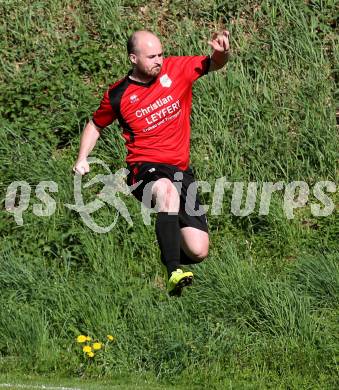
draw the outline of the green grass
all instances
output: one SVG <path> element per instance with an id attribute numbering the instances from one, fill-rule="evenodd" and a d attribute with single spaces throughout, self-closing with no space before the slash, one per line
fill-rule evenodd
<path id="1" fill-rule="evenodd" d="M 37 375 L 16 375 L 11 374 L 7 375 L 0 375 L 0 388 L 4 388 L 12 390 L 16 390 L 24 388 L 27 390 L 46 389 L 67 388 L 85 390 L 128 390 L 133 389 L 144 390 L 155 389 L 153 390 L 174 389 L 179 387 L 165 386 L 167 387 L 158 384 L 155 378 L 138 376 L 138 377 L 131 376 L 128 378 L 124 376 L 120 378 L 118 376 L 113 380 L 108 380 L 103 378 L 94 380 L 83 379 L 60 378 L 53 376 L 53 377 Z"/>
<path id="2" fill-rule="evenodd" d="M 309 209 L 314 197 L 289 220 L 283 212 L 283 192 L 273 194 L 269 216 L 258 216 L 258 203 L 254 213 L 246 217 L 237 217 L 231 214 L 231 191 L 225 192 L 221 216 L 208 215 L 211 237 L 211 252 L 208 260 L 195 268 L 196 282 L 180 300 L 169 298 L 165 292 L 153 224 L 145 227 L 140 212 L 140 206 L 134 199 L 123 196 L 135 225 L 129 226 L 121 217 L 111 233 L 97 235 L 85 226 L 78 214 L 64 206 L 74 203 L 72 165 L 77 155 L 79 136 L 107 85 L 126 73 L 129 67 L 125 51 L 126 38 L 134 29 L 147 28 L 161 35 L 166 55 L 210 53 L 207 41 L 214 30 L 226 26 L 231 30 L 232 58 L 226 69 L 203 78 L 195 84 L 192 120 L 192 163 L 199 179 L 209 181 L 213 188 L 216 179 L 225 176 L 228 181 L 286 182 L 303 179 L 311 188 L 320 180 L 337 181 L 338 141 L 335 114 L 339 60 L 334 1 L 231 1 L 151 2 L 146 6 L 142 1 L 6 1 L 1 4 L 0 49 L 0 157 L 1 240 L 0 255 L 0 370 L 5 382 L 69 384 L 98 389 L 118 385 L 122 388 L 224 388 L 337 389 L 338 252 L 339 223 L 335 213 L 327 217 L 314 217 Z M 106 161 L 114 172 L 124 166 L 125 152 L 117 124 L 105 130 L 92 155 Z M 23 225 L 19 226 L 4 208 L 6 192 L 11 182 L 26 180 L 32 189 L 29 206 L 23 214 Z M 50 193 L 56 202 L 56 211 L 50 218 L 33 215 L 33 203 L 40 203 L 34 191 L 41 180 L 54 180 L 58 185 L 58 193 Z M 89 361 L 74 340 L 80 332 L 103 341 L 109 333 L 117 340 Z M 108 206 L 93 214 L 97 223 L 107 226 L 114 220 L 115 210 Z M 86 200 L 93 200 L 101 186 L 95 186 L 86 192 Z M 205 203 L 211 205 L 213 195 L 206 193 L 201 195 Z M 102 172 L 97 166 L 85 181 Z M 337 205 L 339 195 L 328 194 Z"/>

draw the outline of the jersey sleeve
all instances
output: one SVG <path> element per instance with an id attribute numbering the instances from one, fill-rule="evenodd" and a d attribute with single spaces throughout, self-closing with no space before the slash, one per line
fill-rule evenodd
<path id="1" fill-rule="evenodd" d="M 107 90 L 104 94 L 99 107 L 93 114 L 92 120 L 94 124 L 98 127 L 103 128 L 109 125 L 116 119 L 116 115 L 112 108 L 109 97 L 109 90 Z"/>
<path id="2" fill-rule="evenodd" d="M 182 70 L 183 74 L 187 80 L 193 83 L 195 81 L 202 76 L 208 73 L 211 61 L 210 56 L 184 56 L 180 57 L 176 57 L 177 64 Z"/>

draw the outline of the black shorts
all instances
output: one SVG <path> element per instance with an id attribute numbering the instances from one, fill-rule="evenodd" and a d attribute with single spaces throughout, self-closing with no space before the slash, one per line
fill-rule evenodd
<path id="1" fill-rule="evenodd" d="M 179 223 L 180 228 L 187 227 L 193 227 L 203 231 L 208 232 L 207 220 L 203 208 L 201 207 L 194 176 L 191 168 L 184 171 L 175 166 L 161 163 L 144 162 L 128 165 L 129 172 L 126 183 L 130 186 L 142 181 L 131 193 L 140 201 L 144 201 L 144 204 L 149 207 L 154 207 L 151 197 L 151 191 L 152 183 L 161 178 L 167 178 L 175 185 L 180 195 Z"/>

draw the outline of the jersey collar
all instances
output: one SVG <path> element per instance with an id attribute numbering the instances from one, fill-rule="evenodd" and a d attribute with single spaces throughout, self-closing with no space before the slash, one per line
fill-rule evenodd
<path id="1" fill-rule="evenodd" d="M 153 79 L 146 83 L 141 82 L 134 80 L 129 77 L 132 73 L 132 71 L 131 69 L 128 73 L 127 78 L 128 82 L 132 84 L 134 84 L 139 86 L 150 87 L 157 79 L 157 77 L 154 77 Z"/>

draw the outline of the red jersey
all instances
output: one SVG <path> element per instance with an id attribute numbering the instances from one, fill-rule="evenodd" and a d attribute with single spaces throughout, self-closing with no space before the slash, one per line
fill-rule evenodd
<path id="1" fill-rule="evenodd" d="M 132 164 L 138 162 L 153 162 L 164 163 L 176 166 L 183 170 L 187 169 L 189 165 L 190 137 L 190 120 L 192 97 L 192 86 L 194 81 L 208 72 L 210 61 L 210 56 L 185 56 L 181 57 L 169 57 L 164 59 L 161 71 L 157 77 L 147 83 L 143 83 L 130 79 L 128 75 L 109 87 L 105 93 L 98 109 L 93 115 L 93 121 L 96 126 L 103 128 L 110 124 L 117 118 L 123 130 L 123 135 L 128 153 L 126 159 L 127 163 Z"/>

